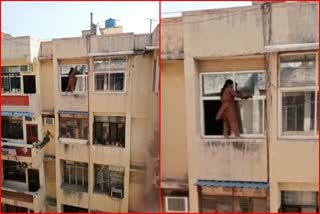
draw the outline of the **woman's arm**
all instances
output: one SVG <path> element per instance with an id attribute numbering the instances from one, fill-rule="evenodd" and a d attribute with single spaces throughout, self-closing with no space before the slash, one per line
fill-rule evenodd
<path id="1" fill-rule="evenodd" d="M 252 98 L 252 96 L 250 95 L 243 95 L 240 91 L 236 90 L 238 91 L 234 91 L 231 87 L 229 90 L 232 95 L 233 96 L 238 98 L 245 99 Z"/>

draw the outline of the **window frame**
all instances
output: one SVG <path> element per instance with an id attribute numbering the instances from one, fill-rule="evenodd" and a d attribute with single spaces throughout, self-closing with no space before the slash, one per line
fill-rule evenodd
<path id="1" fill-rule="evenodd" d="M 2 128 L 3 130 L 3 125 L 5 125 L 2 121 L 5 120 L 7 120 L 9 124 L 10 123 L 12 124 L 13 121 L 15 124 L 19 121 L 21 124 L 22 133 L 20 133 L 22 137 L 23 138 L 12 138 L 4 137 L 2 132 L 2 138 L 12 139 L 17 140 L 24 140 L 25 133 L 24 126 L 24 121 L 23 117 L 9 116 L 2 116 L 1 121 L 2 124 Z M 9 129 L 12 129 L 12 127 L 9 127 Z"/>
<path id="2" fill-rule="evenodd" d="M 94 169 L 94 177 L 93 189 L 93 193 L 95 193 L 107 195 L 111 197 L 111 194 L 113 185 L 112 180 L 111 178 L 113 173 L 111 172 L 117 172 L 121 173 L 122 179 L 122 190 L 124 193 L 125 179 L 125 168 L 120 166 L 109 165 L 99 164 L 95 164 L 93 165 Z M 106 190 L 108 191 L 103 191 L 99 188 L 96 187 L 96 185 L 98 185 L 96 176 L 99 171 L 102 171 L 103 174 L 106 173 L 107 173 L 107 178 L 105 178 L 103 175 L 103 181 L 106 179 L 108 184 L 105 185 L 109 186 L 109 192 L 106 187 Z"/>
<path id="3" fill-rule="evenodd" d="M 93 93 L 96 94 L 126 94 L 127 90 L 127 77 L 129 61 L 129 57 L 127 55 L 125 56 L 114 56 L 99 58 L 94 58 L 93 61 L 92 83 L 93 89 Z M 96 90 L 96 82 L 95 80 L 96 74 L 102 74 L 110 76 L 110 74 L 116 74 L 119 73 L 124 74 L 123 86 L 123 90 L 119 91 L 115 90 L 116 91 L 111 91 L 108 89 L 100 90 Z M 123 70 L 111 70 L 111 60 L 115 58 L 121 58 L 125 59 L 126 64 L 126 68 Z M 109 66 L 108 70 L 95 71 L 94 65 L 95 63 L 95 61 L 101 61 L 105 59 L 108 59 L 109 64 L 108 68 Z M 108 78 L 108 82 L 110 82 L 110 78 L 109 78 Z"/>
<path id="4" fill-rule="evenodd" d="M 76 78 L 81 77 L 81 78 L 87 80 L 85 81 L 84 81 L 86 85 L 86 90 L 84 91 L 73 91 L 73 94 L 77 94 L 86 95 L 88 94 L 88 83 L 89 65 L 87 64 L 59 64 L 58 68 L 59 82 L 59 93 L 62 95 L 66 95 L 69 93 L 65 91 L 62 91 L 62 77 L 68 77 L 68 75 L 62 75 L 61 72 L 61 67 L 64 66 L 69 66 L 73 67 L 80 66 L 86 66 L 87 68 L 87 74 L 80 74 L 76 75 Z"/>
<path id="5" fill-rule="evenodd" d="M 94 115 L 93 126 L 93 145 L 103 146 L 107 146 L 119 148 L 126 148 L 126 122 L 127 124 L 126 116 L 124 115 Z M 119 130 L 118 126 L 120 124 L 124 125 L 124 143 L 122 147 L 121 144 L 118 146 L 110 144 L 105 144 L 95 143 L 96 133 L 96 123 L 108 124 L 109 130 L 109 136 L 110 134 L 110 128 L 111 130 L 110 124 L 117 124 L 117 134 Z M 119 117 L 125 121 L 123 122 L 115 122 L 117 123 L 111 122 L 109 121 L 111 117 Z M 108 122 L 99 122 L 95 120 L 95 117 L 104 117 L 108 118 Z"/>
<path id="6" fill-rule="evenodd" d="M 20 65 L 10 65 L 8 66 L 1 66 L 1 73 L 2 89 L 4 89 L 3 86 L 3 80 L 4 76 L 3 69 L 5 67 L 18 67 L 19 69 L 19 71 L 15 72 L 7 72 L 8 76 L 5 77 L 9 78 L 10 92 L 7 92 L 3 91 L 2 94 L 5 95 L 19 95 L 24 94 L 22 85 L 23 85 L 22 81 L 23 83 L 22 76 L 23 76 L 21 71 L 20 69 Z M 12 92 L 11 84 L 10 79 L 13 78 L 18 78 L 16 77 L 10 77 L 10 74 L 18 74 L 18 75 L 20 82 L 20 91 L 18 92 Z"/>
<path id="7" fill-rule="evenodd" d="M 224 138 L 223 134 L 219 135 L 205 135 L 204 103 L 205 100 L 220 100 L 220 97 L 216 96 L 203 96 L 203 85 L 202 80 L 203 76 L 210 74 L 234 74 L 232 75 L 239 74 L 258 73 L 262 73 L 267 74 L 265 69 L 262 69 L 258 70 L 241 70 L 229 71 L 207 72 L 200 72 L 199 75 L 200 88 L 199 92 L 200 92 L 199 96 L 200 104 L 200 126 L 201 132 L 200 130 L 200 135 L 202 139 L 220 139 Z M 267 118 L 266 112 L 267 113 L 265 106 L 266 102 L 266 95 L 253 95 L 253 97 L 247 100 L 255 100 L 259 101 L 260 100 L 264 101 L 262 106 L 263 110 L 263 116 L 262 121 L 263 133 L 261 134 L 242 134 L 239 136 L 249 139 L 264 139 L 266 136 L 266 127 L 265 123 Z M 234 100 L 242 100 L 238 98 L 237 98 Z"/>
<path id="8" fill-rule="evenodd" d="M 153 73 L 152 78 L 153 82 L 152 80 L 152 91 L 156 94 L 158 94 L 160 90 L 159 87 L 160 83 L 159 85 L 159 78 L 160 80 L 159 73 L 159 65 L 158 61 L 159 63 L 158 57 L 157 57 L 153 59 L 152 68 Z"/>
<path id="9" fill-rule="evenodd" d="M 75 161 L 70 161 L 64 160 L 63 163 L 63 171 L 62 184 L 67 188 L 68 186 L 79 187 L 80 187 L 79 191 L 87 189 L 85 190 L 88 191 L 89 185 L 89 167 L 88 163 Z M 78 184 L 77 185 L 78 179 L 78 177 L 77 172 L 79 168 L 82 169 L 82 176 L 81 174 L 82 185 Z M 75 169 L 75 180 L 76 184 L 72 184 L 72 171 L 71 173 L 72 168 Z M 85 169 L 87 169 L 87 187 L 85 184 Z M 67 179 L 67 176 L 65 174 L 66 171 L 68 171 L 68 180 L 70 181 L 66 182 L 65 180 Z M 73 162 L 71 163 L 66 163 L 68 162 Z M 68 169 L 65 168 L 68 167 Z"/>
<path id="10" fill-rule="evenodd" d="M 318 72 L 318 53 L 316 52 L 302 52 L 300 53 L 287 53 L 279 54 L 277 59 L 278 61 L 277 65 L 278 63 L 277 69 L 278 67 L 277 78 L 277 87 L 278 103 L 277 107 L 278 111 L 278 122 L 277 120 L 278 129 L 277 127 L 278 133 L 278 138 L 281 139 L 290 139 L 288 140 L 295 139 L 318 139 L 318 132 L 317 134 L 319 124 L 317 119 L 318 115 L 318 105 L 317 105 L 319 93 L 318 95 L 319 87 Z M 314 131 L 313 135 L 309 135 L 303 134 L 299 135 L 295 134 L 284 134 L 283 132 L 282 115 L 283 117 L 282 110 L 283 105 L 282 100 L 284 92 L 285 93 L 289 93 L 291 92 L 303 93 L 306 92 L 315 92 L 314 109 L 314 117 L 315 115 L 314 124 Z M 281 61 L 281 57 L 290 56 L 303 56 L 306 55 L 314 55 L 315 57 L 315 67 L 316 75 L 315 73 L 316 81 L 315 86 L 309 86 L 289 87 L 281 87 L 281 71 L 280 67 Z"/>
<path id="11" fill-rule="evenodd" d="M 89 125 L 90 127 L 89 120 L 89 116 L 87 115 L 84 116 L 84 115 L 65 114 L 64 114 L 59 114 L 59 121 L 58 125 L 59 131 L 59 138 L 73 139 L 80 140 L 88 140 L 89 138 Z M 87 124 L 88 124 L 87 128 L 88 128 L 87 138 L 75 138 L 69 137 L 71 138 L 66 137 L 62 137 L 61 128 L 61 118 L 65 119 L 69 119 L 67 118 L 74 120 L 80 120 L 80 126 L 79 128 L 80 132 L 78 133 L 83 133 L 84 136 L 85 132 L 85 124 L 83 124 L 83 120 L 87 120 Z M 72 127 L 73 133 L 77 126 L 73 125 Z M 66 124 L 66 129 L 68 129 L 67 126 Z M 81 129 L 82 127 L 82 131 Z M 67 131 L 68 133 L 68 130 Z"/>

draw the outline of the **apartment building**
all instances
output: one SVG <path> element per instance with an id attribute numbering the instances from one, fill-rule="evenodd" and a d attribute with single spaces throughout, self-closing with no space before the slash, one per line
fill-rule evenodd
<path id="1" fill-rule="evenodd" d="M 157 195 L 158 135 L 158 54 L 158 27 L 150 34 L 125 33 L 115 25 L 108 29 L 102 29 L 101 35 L 96 35 L 96 31 L 83 31 L 82 37 L 52 39 L 51 41 L 40 42 L 29 37 L 2 38 L 2 174 L 2 212 L 112 212 L 157 211 L 158 205 Z M 76 76 L 75 92 L 66 92 L 70 67 L 77 68 L 79 72 Z"/>
<path id="2" fill-rule="evenodd" d="M 166 212 L 313 212 L 319 211 L 318 196 L 318 158 L 319 154 L 318 135 L 318 18 L 319 6 L 317 2 L 294 2 L 290 3 L 268 3 L 243 7 L 183 12 L 181 16 L 162 19 L 161 35 L 162 113 L 162 127 L 161 188 L 163 205 L 162 209 Z M 238 114 L 240 119 L 241 139 L 231 138 L 225 139 L 222 133 L 224 124 L 214 119 L 220 107 L 220 91 L 227 79 L 232 79 L 243 93 L 253 95 L 249 100 L 238 100 Z"/>

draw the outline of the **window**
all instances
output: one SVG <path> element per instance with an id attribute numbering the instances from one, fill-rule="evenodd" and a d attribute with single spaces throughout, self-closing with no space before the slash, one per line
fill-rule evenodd
<path id="1" fill-rule="evenodd" d="M 64 177 L 63 182 L 64 180 L 64 184 L 63 186 L 68 188 L 75 187 L 75 189 L 78 189 L 83 191 L 87 191 L 88 189 L 88 165 L 87 163 L 83 163 L 70 161 L 64 161 Z"/>
<path id="2" fill-rule="evenodd" d="M 108 195 L 113 196 L 115 192 L 116 193 L 120 192 L 122 197 L 123 193 L 124 179 L 124 168 L 120 167 L 101 165 L 95 165 L 94 172 L 95 179 L 94 190 L 95 192 L 104 193 Z"/>
<path id="3" fill-rule="evenodd" d="M 77 82 L 76 80 L 75 91 L 73 92 L 79 92 L 77 93 L 86 92 L 87 90 L 87 84 L 88 66 L 85 64 L 75 64 L 71 65 L 61 65 L 59 66 L 60 70 L 60 88 L 61 92 L 65 92 L 67 88 L 69 78 L 69 74 L 71 67 L 74 68 L 78 68 L 79 73 L 76 77 Z"/>
<path id="4" fill-rule="evenodd" d="M 304 212 L 313 213 L 318 212 L 318 193 L 316 192 L 304 191 L 305 192 L 299 191 L 282 191 L 281 194 L 281 211 L 284 212 Z"/>
<path id="5" fill-rule="evenodd" d="M 159 91 L 159 69 L 158 60 L 157 58 L 153 60 L 153 92 L 158 93 Z"/>
<path id="6" fill-rule="evenodd" d="M 201 198 L 201 207 L 202 211 L 200 212 L 257 212 L 266 213 L 267 211 L 267 203 L 266 199 L 262 198 L 239 197 L 224 196 L 205 196 Z"/>
<path id="7" fill-rule="evenodd" d="M 109 145 L 117 146 L 121 147 L 125 147 L 125 117 L 113 116 L 94 116 L 94 144 Z"/>
<path id="8" fill-rule="evenodd" d="M 19 162 L 2 160 L 3 164 L 4 180 L 9 180 L 13 181 L 22 182 L 26 183 L 26 169 L 23 168 Z"/>
<path id="9" fill-rule="evenodd" d="M 66 205 L 63 205 L 63 212 L 68 213 L 88 213 L 88 209 L 86 209 L 78 207 Z"/>
<path id="10" fill-rule="evenodd" d="M 284 56 L 280 57 L 280 72 L 279 91 L 279 95 L 281 110 L 279 108 L 281 115 L 281 136 L 296 136 L 300 135 L 307 136 L 318 136 L 318 125 L 316 117 L 317 113 L 318 98 L 318 85 L 316 55 L 296 55 L 294 56 Z"/>
<path id="11" fill-rule="evenodd" d="M 19 139 L 23 140 L 23 124 L 22 117 L 14 117 L 2 116 L 2 138 L 17 139 Z"/>
<path id="12" fill-rule="evenodd" d="M 86 115 L 76 115 L 64 114 L 60 114 L 59 121 L 60 137 L 64 138 L 83 139 L 88 139 L 88 116 Z"/>
<path id="13" fill-rule="evenodd" d="M 2 93 L 21 93 L 20 71 L 20 67 L 18 66 L 5 66 L 3 67 L 2 68 Z"/>
<path id="14" fill-rule="evenodd" d="M 23 76 L 24 93 L 27 94 L 35 94 L 36 92 L 36 84 L 35 75 L 30 75 L 26 76 Z"/>
<path id="15" fill-rule="evenodd" d="M 28 211 L 28 209 L 23 207 L 16 206 L 7 204 L 2 204 L 2 212 L 7 213 L 27 213 Z"/>
<path id="16" fill-rule="evenodd" d="M 125 78 L 127 67 L 127 62 L 126 58 L 122 57 L 119 57 L 115 58 L 107 58 L 100 60 L 95 60 L 94 65 L 94 90 L 97 92 L 124 92 L 125 90 Z"/>
<path id="17" fill-rule="evenodd" d="M 265 81 L 265 72 L 261 71 L 248 71 L 246 72 L 224 72 L 204 73 L 200 74 L 201 86 L 201 94 L 202 134 L 205 137 L 222 137 L 223 131 L 223 122 L 214 120 L 221 106 L 220 93 L 222 87 L 227 79 L 232 79 L 242 93 L 252 95 L 253 99 L 243 100 L 236 99 L 238 104 L 238 110 L 239 126 L 242 136 L 263 136 L 265 131 L 266 115 L 266 96 Z"/>

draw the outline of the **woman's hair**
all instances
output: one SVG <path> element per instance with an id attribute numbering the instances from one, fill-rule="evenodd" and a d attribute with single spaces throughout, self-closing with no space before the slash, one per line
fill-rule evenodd
<path id="1" fill-rule="evenodd" d="M 74 72 L 74 69 L 75 68 L 71 67 L 68 75 L 70 75 L 73 70 Z"/>
<path id="2" fill-rule="evenodd" d="M 230 85 L 233 85 L 233 81 L 231 79 L 227 79 L 225 82 L 225 83 L 222 89 L 221 90 L 220 95 L 222 99 L 223 93 L 225 89 L 226 88 Z"/>

